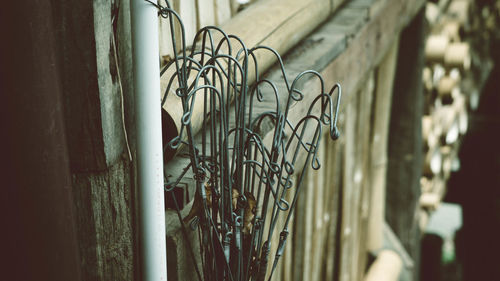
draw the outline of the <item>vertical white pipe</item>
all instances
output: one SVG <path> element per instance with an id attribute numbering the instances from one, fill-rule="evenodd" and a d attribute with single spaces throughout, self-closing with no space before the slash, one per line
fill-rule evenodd
<path id="1" fill-rule="evenodd" d="M 133 47 L 134 77 L 136 119 L 137 133 L 137 165 L 139 192 L 139 214 L 141 270 L 144 281 L 162 281 L 167 280 L 166 260 L 166 240 L 163 186 L 163 166 L 161 120 L 161 109 L 159 61 L 158 22 L 158 11 L 152 4 L 142 0 L 131 0 L 132 41 Z"/>

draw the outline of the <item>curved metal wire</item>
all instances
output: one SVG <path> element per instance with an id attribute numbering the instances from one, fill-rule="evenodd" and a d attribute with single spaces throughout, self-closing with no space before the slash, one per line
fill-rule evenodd
<path id="1" fill-rule="evenodd" d="M 210 26 L 199 29 L 188 52 L 182 20 L 166 0 L 167 7 L 145 0 L 158 8 L 160 16 L 169 20 L 173 47 L 176 55 L 161 71 L 162 78 L 168 82 L 161 101 L 163 106 L 169 93 L 175 93 L 183 109 L 178 136 L 172 139 L 166 146 L 177 150 L 184 143 L 190 160 L 179 178 L 165 182 L 165 192 L 170 193 L 190 169 L 195 177 L 196 187 L 193 208 L 187 217 L 182 218 L 175 196 L 173 198 L 184 235 L 194 227 L 199 230 L 200 255 L 202 263 L 200 272 L 193 253 L 192 256 L 199 280 L 244 280 L 263 281 L 266 277 L 270 280 L 283 253 L 290 230 L 288 226 L 296 205 L 305 172 L 309 165 L 314 169 L 319 169 L 318 149 L 324 127 L 328 128 L 330 139 L 338 139 L 337 119 L 341 97 L 341 87 L 337 83 L 327 93 L 323 79 L 317 71 L 307 70 L 299 73 L 293 80 L 289 81 L 282 59 L 276 50 L 263 45 L 248 49 L 239 37 L 227 34 L 219 28 Z M 269 52 L 274 55 L 282 75 L 282 81 L 273 81 L 260 77 L 256 52 Z M 301 79 L 318 79 L 319 91 L 313 98 L 306 97 L 298 86 Z M 294 111 L 294 104 L 310 102 L 308 110 L 300 119 Z M 200 132 L 195 132 L 192 125 L 193 116 L 204 118 Z M 275 235 L 279 235 L 278 244 L 272 253 L 271 241 Z M 253 71 L 256 80 L 250 85 L 248 80 L 249 71 Z M 203 112 L 195 110 L 198 101 L 203 101 Z M 284 89 L 277 86 L 277 82 L 284 82 Z M 176 49 L 179 35 L 181 50 Z M 282 216 L 284 224 L 277 223 Z M 271 127 L 271 131 L 265 130 L 265 126 Z"/>

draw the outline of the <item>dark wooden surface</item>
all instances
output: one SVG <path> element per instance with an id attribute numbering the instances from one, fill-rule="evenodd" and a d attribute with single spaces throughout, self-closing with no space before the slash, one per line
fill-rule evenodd
<path id="1" fill-rule="evenodd" d="M 389 157 L 387 176 L 386 217 L 389 224 L 415 262 L 415 272 L 418 272 L 418 266 L 420 246 L 420 233 L 416 214 L 416 210 L 420 195 L 420 179 L 422 172 L 422 137 L 421 126 L 423 110 L 423 97 L 422 72 L 424 61 L 423 53 L 424 47 L 424 13 L 422 9 L 409 26 L 403 31 L 400 42 L 400 49 L 395 80 L 391 114 L 388 157 Z"/>
<path id="2" fill-rule="evenodd" d="M 99 96 L 97 76 L 96 47 L 94 32 L 93 1 L 79 1 L 74 3 L 54 0 L 53 5 L 56 36 L 60 48 L 58 57 L 62 78 L 62 89 L 64 93 L 64 107 L 71 167 L 72 171 L 92 171 L 105 169 L 105 160 L 100 109 L 101 103 Z"/>
<path id="3" fill-rule="evenodd" d="M 76 211 L 77 229 L 83 280 L 133 280 L 136 273 L 134 263 L 136 253 L 134 239 L 134 217 L 135 167 L 127 155 L 123 127 L 125 121 L 133 150 L 134 128 L 132 70 L 129 0 L 101 1 L 103 0 L 72 2 L 53 0 L 53 6 L 56 36 L 59 49 L 57 61 L 61 69 L 61 82 L 71 171 L 74 190 L 73 199 Z M 120 82 L 123 89 L 123 101 L 121 95 Z M 125 115 L 122 119 L 122 101 Z"/>

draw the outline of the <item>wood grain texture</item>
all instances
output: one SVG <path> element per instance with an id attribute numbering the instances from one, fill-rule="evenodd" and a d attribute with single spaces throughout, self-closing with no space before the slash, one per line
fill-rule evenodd
<path id="1" fill-rule="evenodd" d="M 368 233 L 368 216 L 370 208 L 371 189 L 370 182 L 371 158 L 370 149 L 372 129 L 371 119 L 373 106 L 373 98 L 375 87 L 375 69 L 369 73 L 359 109 L 358 129 L 359 153 L 358 167 L 356 173 L 360 172 L 360 183 L 361 189 L 359 203 L 358 201 L 359 214 L 357 220 L 358 228 L 356 241 L 358 248 L 356 259 L 357 267 L 353 266 L 352 270 L 355 275 L 356 280 L 362 280 L 365 271 L 367 256 L 366 240 Z M 355 181 L 358 181 L 358 175 L 355 175 Z"/>
<path id="2" fill-rule="evenodd" d="M 74 196 L 76 209 L 78 237 L 84 280 L 134 280 L 134 242 L 131 189 L 131 172 L 128 160 L 123 160 L 102 173 L 73 175 Z"/>
<path id="3" fill-rule="evenodd" d="M 368 221 L 368 227 L 367 248 L 370 252 L 381 248 L 383 244 L 383 225 L 385 221 L 385 192 L 387 165 L 387 149 L 389 132 L 390 110 L 392 103 L 392 96 L 396 62 L 399 45 L 399 38 L 396 38 L 378 68 L 376 74 L 377 78 L 374 107 L 373 120 L 373 128 L 371 136 L 371 168 L 370 183 L 372 191 L 371 193 L 370 214 Z"/>
<path id="4" fill-rule="evenodd" d="M 339 234 L 341 222 L 342 198 L 342 191 L 343 165 L 342 165 L 345 140 L 341 140 L 336 143 L 329 143 L 327 146 L 329 160 L 327 164 L 324 168 L 329 175 L 326 188 L 330 192 L 326 197 L 326 211 L 328 226 L 326 233 L 325 248 L 324 247 L 323 257 L 325 265 L 322 270 L 323 272 L 323 280 L 333 280 L 338 269 L 337 264 L 340 263 L 338 254 L 340 246 L 340 235 Z M 343 131 L 344 125 L 343 127 L 344 114 L 341 114 L 339 121 L 339 128 Z"/>
<path id="5" fill-rule="evenodd" d="M 89 1 L 71 4 L 65 1 L 55 1 L 53 6 L 57 40 L 61 43 L 61 53 L 58 57 L 61 66 L 62 84 L 63 92 L 72 94 L 64 96 L 64 106 L 70 161 L 71 171 L 94 171 L 106 169 L 106 159 L 104 153 L 104 146 L 100 108 L 101 103 L 98 88 L 95 33 L 94 32 L 93 2 Z M 73 40 L 75 34 L 79 34 L 79 40 Z"/>
<path id="6" fill-rule="evenodd" d="M 352 201 L 358 202 L 353 207 L 360 216 L 347 215 L 336 209 L 339 205 L 328 206 L 331 218 L 329 226 L 322 228 L 329 233 L 324 247 L 332 250 L 325 260 L 324 275 L 334 277 L 341 272 L 347 272 L 345 276 L 361 276 L 364 269 L 358 262 L 352 263 L 353 259 L 359 259 L 362 264 L 366 254 L 366 248 L 357 246 L 365 238 L 359 231 L 366 231 L 367 217 L 371 197 L 367 191 L 369 170 L 371 166 L 369 149 L 371 138 L 370 122 L 373 99 L 369 94 L 363 97 L 357 92 L 383 58 L 404 26 L 408 24 L 422 6 L 424 1 L 378 0 L 373 2 L 374 6 L 366 5 L 366 13 L 359 13 L 359 19 L 350 21 L 352 36 L 348 41 L 346 34 L 338 27 L 343 23 L 334 16 L 312 34 L 304 39 L 298 47 L 291 50 L 284 58 L 288 78 L 293 78 L 302 70 L 312 68 L 320 72 L 325 78 L 326 87 L 330 87 L 339 80 L 342 82 L 343 98 L 341 105 L 340 120 L 344 119 L 345 125 L 341 131 L 341 139 L 337 142 L 331 142 L 337 147 L 334 154 L 336 174 L 332 179 L 324 178 L 326 182 L 335 181 L 333 194 L 327 196 L 327 189 L 323 191 L 324 197 L 343 198 L 342 207 Z M 305 227 L 313 222 L 307 219 L 306 211 L 294 218 L 294 224 L 291 266 L 283 267 L 283 276 L 290 276 L 295 280 L 310 278 L 312 273 L 304 274 L 304 269 L 315 265 L 307 265 L 312 259 L 304 259 L 305 254 L 315 259 L 314 249 L 324 243 L 315 241 L 307 242 L 306 238 L 316 235 Z M 311 100 L 320 89 L 318 81 L 305 79 L 300 85 L 300 89 L 307 89 L 303 106 L 299 103 L 292 108 L 289 114 L 290 122 L 296 122 L 306 111 Z M 348 194 L 347 189 L 353 188 L 354 177 L 357 170 L 361 171 L 360 183 L 356 185 L 365 193 L 361 195 Z M 297 210 L 306 210 L 311 204 L 305 189 L 298 201 Z M 266 77 L 275 82 L 282 77 L 279 69 L 271 68 Z M 171 170 L 173 174 L 180 158 L 177 157 L 167 165 L 167 171 Z M 272 103 L 262 102 L 257 110 L 272 110 Z M 338 229 L 339 220 L 352 227 Z M 359 135 L 368 135 L 359 143 L 360 149 L 356 148 Z M 277 83 L 279 92 L 283 91 L 284 85 Z M 262 130 L 263 135 L 273 128 L 269 127 Z M 329 169 L 330 164 L 325 164 L 322 169 Z M 313 249 L 313 253 L 306 254 L 307 249 Z M 315 218 L 314 210 L 309 217 Z M 366 121 L 357 121 L 358 117 Z M 297 165 L 296 169 L 300 169 L 302 165 Z M 349 8 L 350 2 L 344 7 Z M 289 267 L 291 272 L 285 272 Z"/>
<path id="7" fill-rule="evenodd" d="M 231 0 L 213 0 L 214 2 L 215 17 L 215 21 L 216 25 L 220 26 L 228 21 L 231 17 Z"/>
<path id="8" fill-rule="evenodd" d="M 174 52 L 173 43 L 171 37 L 170 19 L 168 18 L 159 17 L 159 47 L 160 57 L 163 63 L 174 58 Z M 159 4 L 166 7 L 166 3 L 165 0 L 159 0 Z M 174 2 L 170 2 L 173 6 Z M 174 8 L 175 11 L 175 7 Z"/>
<path id="9" fill-rule="evenodd" d="M 213 0 L 196 0 L 197 2 L 196 10 L 197 14 L 197 24 L 198 22 L 197 28 L 200 29 L 206 26 L 211 26 L 215 25 L 216 21 L 216 18 L 214 2 Z"/>
<path id="10" fill-rule="evenodd" d="M 67 129 L 70 153 L 74 203 L 77 222 L 78 238 L 83 280 L 133 280 L 135 276 L 134 264 L 137 252 L 134 245 L 133 216 L 134 164 L 123 158 L 124 146 L 123 122 L 125 121 L 133 149 L 135 135 L 134 100 L 132 78 L 131 41 L 129 0 L 111 2 L 97 1 L 69 3 L 62 1 L 53 1 L 58 38 L 62 45 L 60 56 L 62 67 L 62 80 L 65 103 L 65 124 Z M 123 117 L 121 110 L 122 102 L 125 109 Z M 123 101 L 121 97 L 121 87 L 123 91 Z"/>

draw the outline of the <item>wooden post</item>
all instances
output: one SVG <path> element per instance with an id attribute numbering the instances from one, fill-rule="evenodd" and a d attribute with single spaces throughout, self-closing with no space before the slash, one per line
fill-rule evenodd
<path id="1" fill-rule="evenodd" d="M 389 133 L 390 110 L 392 99 L 393 86 L 399 43 L 399 38 L 395 38 L 392 46 L 388 51 L 385 57 L 378 68 L 377 75 L 377 86 L 375 96 L 375 103 L 372 140 L 371 141 L 371 180 L 372 190 L 371 192 L 370 215 L 368 222 L 367 250 L 372 251 L 377 250 L 381 248 L 383 243 L 383 225 L 385 221 L 385 193 L 387 166 L 387 144 Z"/>
<path id="2" fill-rule="evenodd" d="M 342 208 L 342 219 L 340 244 L 340 259 L 344 262 L 341 262 L 339 270 L 339 280 L 353 280 L 350 270 L 351 266 L 350 262 L 354 253 L 354 236 L 353 232 L 354 224 L 354 215 L 350 208 L 353 206 L 353 198 L 359 190 L 354 190 L 355 150 L 356 127 L 357 115 L 358 94 L 354 94 L 350 102 L 344 106 L 346 114 L 346 122 L 343 133 L 343 137 L 348 140 L 345 144 L 345 150 L 343 160 L 344 172 L 342 185 L 346 188 L 343 189 Z"/>
<path id="3" fill-rule="evenodd" d="M 134 266 L 136 252 L 134 247 L 134 165 L 126 154 L 125 127 L 129 136 L 133 160 L 135 119 L 133 112 L 134 104 L 132 78 L 131 40 L 129 0 L 111 2 L 103 1 L 80 1 L 72 3 L 58 0 L 53 2 L 53 16 L 57 41 L 60 45 L 57 62 L 61 69 L 61 77 L 65 114 L 64 118 L 67 133 L 78 239 L 82 269 L 82 280 L 133 280 L 136 273 Z"/>
<path id="4" fill-rule="evenodd" d="M 326 244 L 324 254 L 326 266 L 323 280 L 334 280 L 335 272 L 338 272 L 339 257 L 338 253 L 341 246 L 339 242 L 340 240 L 340 233 L 342 202 L 342 181 L 341 183 L 343 164 L 342 166 L 344 146 L 345 141 L 340 140 L 337 142 L 328 144 L 328 157 L 329 161 L 326 169 L 328 174 L 328 183 L 327 188 L 330 194 L 327 197 L 327 204 L 328 224 Z M 343 131 L 343 127 L 344 114 L 339 115 L 339 128 Z"/>
<path id="5" fill-rule="evenodd" d="M 423 96 L 422 73 L 424 62 L 424 25 L 425 13 L 422 9 L 410 25 L 403 31 L 400 43 L 400 50 L 394 88 L 393 105 L 391 115 L 389 143 L 389 158 L 387 178 L 387 192 L 386 219 L 416 264 L 414 275 L 414 280 L 418 280 L 418 267 L 420 243 L 418 222 L 415 215 L 416 206 L 420 197 L 420 179 L 422 172 L 422 130 Z"/>

